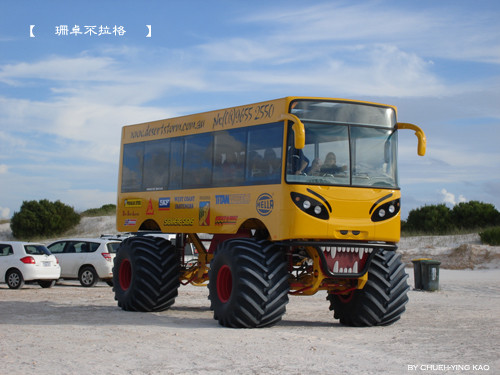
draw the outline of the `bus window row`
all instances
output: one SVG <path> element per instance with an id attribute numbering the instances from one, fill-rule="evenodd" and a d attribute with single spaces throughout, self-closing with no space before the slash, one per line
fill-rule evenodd
<path id="1" fill-rule="evenodd" d="M 282 159 L 283 131 L 283 123 L 272 123 L 258 126 L 191 135 L 187 136 L 127 144 L 123 145 L 121 192 L 131 192 L 184 189 L 280 183 Z"/>

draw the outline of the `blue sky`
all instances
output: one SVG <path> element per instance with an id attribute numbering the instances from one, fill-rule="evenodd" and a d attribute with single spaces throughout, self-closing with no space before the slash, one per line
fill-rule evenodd
<path id="1" fill-rule="evenodd" d="M 425 130 L 428 142 L 426 157 L 417 157 L 416 138 L 411 131 L 400 131 L 399 162 L 404 218 L 411 209 L 428 204 L 446 203 L 450 206 L 462 201 L 477 200 L 493 204 L 500 210 L 500 1 L 488 1 L 228 1 L 25 1 L 0 1 L 0 218 L 10 218 L 25 200 L 60 200 L 80 211 L 115 202 L 121 127 L 125 125 L 295 95 L 335 97 L 366 100 L 396 105 L 399 111 L 399 121 L 415 123 Z M 56 27 L 67 25 L 70 33 L 77 24 L 82 32 L 89 31 L 84 26 L 108 27 L 112 35 L 56 35 Z M 123 26 L 125 35 L 112 34 L 113 26 Z M 34 25 L 34 38 L 30 37 L 30 25 Z M 152 25 L 149 39 L 146 25 Z"/>

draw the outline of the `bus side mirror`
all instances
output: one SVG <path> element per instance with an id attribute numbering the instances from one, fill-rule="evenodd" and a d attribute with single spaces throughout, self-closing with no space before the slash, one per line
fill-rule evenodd
<path id="1" fill-rule="evenodd" d="M 419 156 L 424 156 L 426 151 L 426 138 L 425 134 L 421 128 L 413 124 L 407 123 L 397 123 L 397 128 L 400 129 L 407 129 L 414 130 L 416 135 L 418 139 L 418 147 L 417 151 Z"/>
<path id="2" fill-rule="evenodd" d="M 282 120 L 286 120 L 293 121 L 292 130 L 293 128 L 294 134 L 294 145 L 295 149 L 303 149 L 305 145 L 305 128 L 303 124 L 297 116 L 288 113 L 286 114 L 282 114 L 281 117 Z"/>

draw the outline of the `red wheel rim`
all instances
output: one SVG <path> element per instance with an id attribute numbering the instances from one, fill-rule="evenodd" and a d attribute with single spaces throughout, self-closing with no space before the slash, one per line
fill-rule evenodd
<path id="1" fill-rule="evenodd" d="M 354 295 L 354 290 L 347 295 L 338 295 L 339 299 L 342 303 L 349 303 L 352 299 Z"/>
<path id="2" fill-rule="evenodd" d="M 232 289 L 232 274 L 229 266 L 225 265 L 219 269 L 217 276 L 217 291 L 219 300 L 224 303 L 228 301 L 231 295 Z"/>
<path id="3" fill-rule="evenodd" d="M 121 262 L 119 270 L 119 281 L 121 289 L 125 291 L 126 290 L 130 287 L 132 274 L 131 264 L 129 260 L 125 259 Z"/>

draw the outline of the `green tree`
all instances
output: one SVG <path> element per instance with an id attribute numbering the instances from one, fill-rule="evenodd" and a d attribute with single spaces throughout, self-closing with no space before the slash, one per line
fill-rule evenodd
<path id="1" fill-rule="evenodd" d="M 500 213 L 495 209 L 494 205 L 476 201 L 471 201 L 467 202 L 463 202 L 458 204 L 453 208 L 451 217 L 453 222 L 456 227 L 464 229 L 471 229 L 484 228 L 497 225 L 500 225 Z"/>
<path id="2" fill-rule="evenodd" d="M 410 211 L 407 219 L 404 225 L 403 230 L 411 232 L 420 232 L 440 234 L 447 233 L 454 229 L 454 226 L 451 219 L 451 211 L 445 204 L 440 204 L 438 205 L 428 205 Z"/>
<path id="3" fill-rule="evenodd" d="M 37 237 L 51 236 L 60 234 L 77 225 L 80 221 L 80 215 L 75 212 L 73 208 L 59 201 L 52 202 L 45 199 L 38 201 L 23 201 L 22 205 L 19 212 L 15 212 L 11 220 L 11 229 L 14 237 L 20 239 L 31 239 Z"/>

